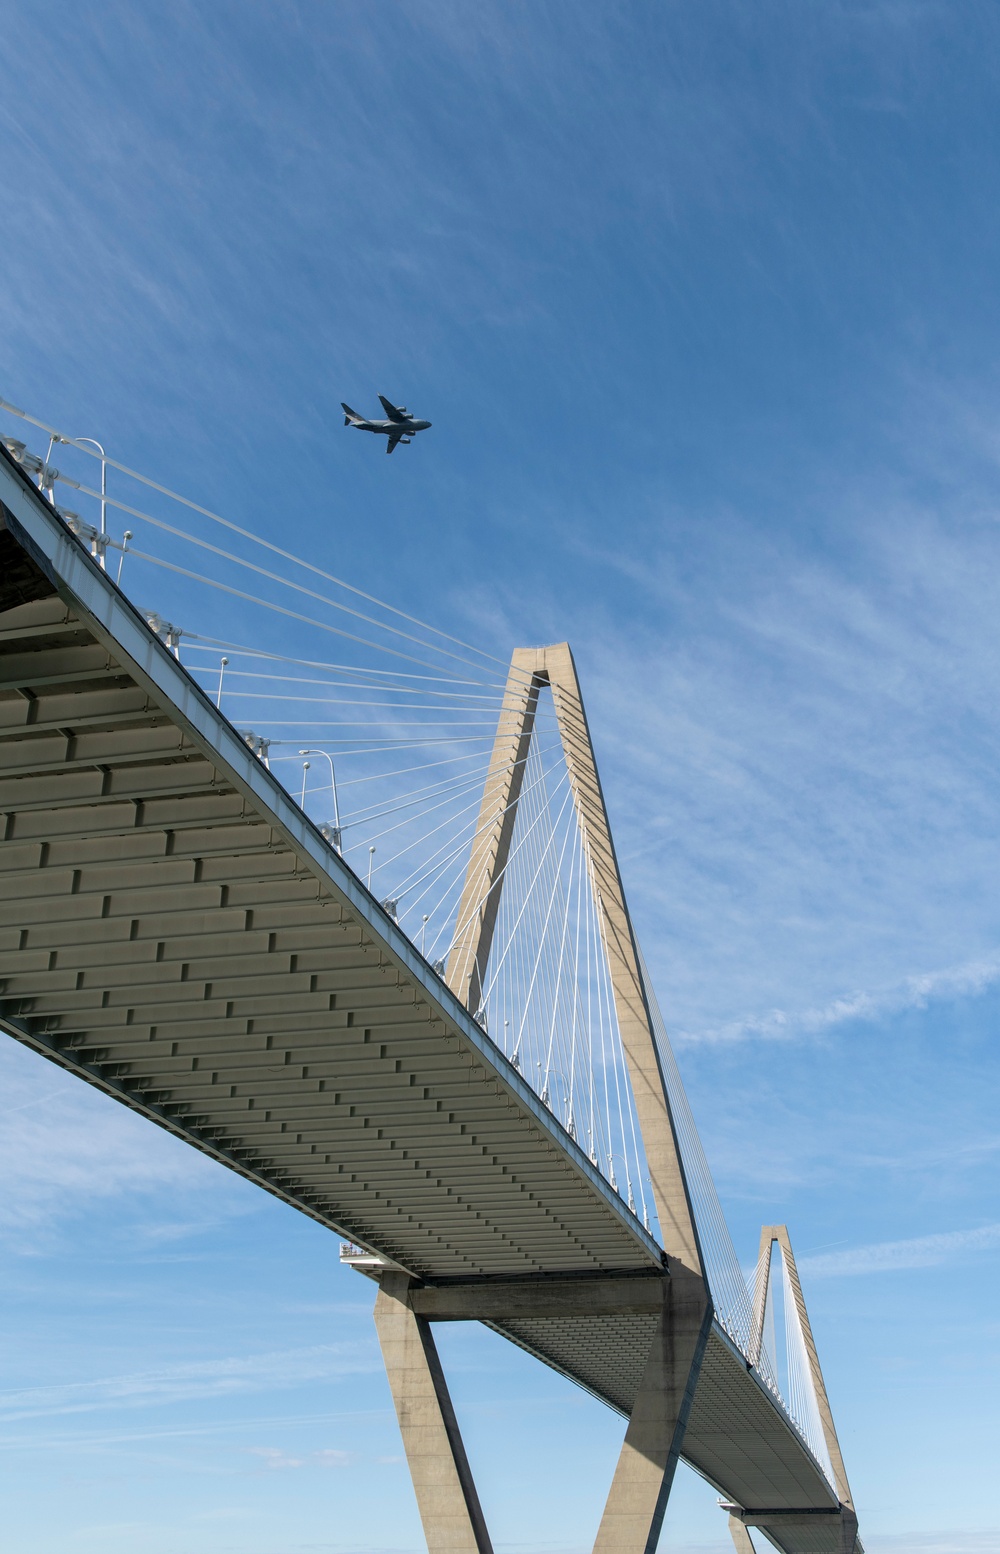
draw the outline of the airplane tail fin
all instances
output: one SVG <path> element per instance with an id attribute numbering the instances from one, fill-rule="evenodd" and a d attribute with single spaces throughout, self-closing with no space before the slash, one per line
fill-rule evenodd
<path id="1" fill-rule="evenodd" d="M 348 426 L 363 419 L 345 403 L 341 401 L 343 410 L 345 414 L 345 426 Z"/>

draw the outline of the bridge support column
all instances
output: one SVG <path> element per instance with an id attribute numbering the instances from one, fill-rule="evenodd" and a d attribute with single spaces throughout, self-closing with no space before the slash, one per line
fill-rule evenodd
<path id="1" fill-rule="evenodd" d="M 654 1554 L 694 1395 L 694 1391 L 711 1325 L 712 1310 L 702 1278 L 671 1259 L 662 1312 L 635 1402 L 594 1547 L 594 1554 Z"/>
<path id="2" fill-rule="evenodd" d="M 408 1303 L 410 1280 L 405 1273 L 383 1273 L 373 1313 L 427 1544 L 430 1554 L 492 1554 L 492 1546 L 428 1320 L 415 1314 Z"/>
<path id="3" fill-rule="evenodd" d="M 746 1525 L 737 1517 L 730 1514 L 728 1520 L 729 1529 L 737 1554 L 755 1554 L 754 1546 Z"/>
<path id="4" fill-rule="evenodd" d="M 852 1508 L 842 1504 L 838 1507 L 787 1507 L 751 1510 L 733 1505 L 723 1505 L 729 1513 L 729 1528 L 738 1554 L 755 1554 L 748 1528 L 759 1528 L 775 1546 L 784 1548 L 801 1536 L 808 1545 L 814 1547 L 817 1534 L 822 1538 L 824 1547 L 831 1549 L 836 1540 L 838 1554 L 859 1554 L 858 1521 Z"/>

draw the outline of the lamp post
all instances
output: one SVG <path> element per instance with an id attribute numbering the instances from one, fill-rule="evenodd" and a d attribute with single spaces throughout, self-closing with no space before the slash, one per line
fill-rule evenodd
<path id="1" fill-rule="evenodd" d="M 300 808 L 304 809 L 307 775 L 311 762 L 305 761 L 303 765 L 302 785 L 300 801 Z"/>
<path id="2" fill-rule="evenodd" d="M 221 701 L 225 669 L 229 662 L 228 656 L 221 656 L 217 696 L 217 708 L 221 710 Z"/>
<path id="3" fill-rule="evenodd" d="M 126 529 L 124 533 L 116 580 L 116 584 L 120 586 L 124 557 L 127 551 L 128 543 L 133 537 L 133 531 Z"/>
<path id="4" fill-rule="evenodd" d="M 310 749 L 301 749 L 299 755 L 318 755 L 324 757 L 328 762 L 330 767 L 334 814 L 334 845 L 339 853 L 341 849 L 341 824 L 334 763 L 332 756 L 326 750 Z"/>
<path id="5" fill-rule="evenodd" d="M 101 458 L 101 510 L 100 531 L 101 537 L 106 536 L 107 532 L 106 514 L 107 510 L 106 493 L 106 455 L 104 447 L 94 439 L 86 437 L 80 437 L 73 439 L 57 439 L 63 441 L 82 443 L 89 443 L 99 451 Z M 100 549 L 99 560 L 101 567 L 105 568 L 105 546 L 101 545 Z"/>

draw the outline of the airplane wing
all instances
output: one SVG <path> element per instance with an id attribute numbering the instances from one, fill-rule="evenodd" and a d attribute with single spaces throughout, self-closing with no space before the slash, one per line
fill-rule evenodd
<path id="1" fill-rule="evenodd" d="M 403 422 L 408 418 L 405 410 L 396 407 L 382 395 L 380 393 L 379 398 L 387 417 L 396 422 Z"/>
<path id="2" fill-rule="evenodd" d="M 398 443 L 399 443 L 403 436 L 402 432 L 396 432 L 389 435 L 386 452 L 390 455 Z"/>

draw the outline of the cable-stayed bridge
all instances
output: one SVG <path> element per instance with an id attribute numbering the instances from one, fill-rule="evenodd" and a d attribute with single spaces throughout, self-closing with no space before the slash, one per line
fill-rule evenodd
<path id="1" fill-rule="evenodd" d="M 851 1554 L 859 1545 L 854 1509 L 790 1244 L 783 1226 L 765 1227 L 753 1291 L 738 1265 L 625 901 L 575 665 L 567 645 L 515 651 L 507 666 L 374 600 L 265 540 L 287 570 L 279 574 L 245 529 L 231 551 L 86 481 L 60 476 L 50 459 L 59 433 L 42 459 L 11 437 L 0 460 L 0 1023 L 13 1036 L 347 1238 L 345 1258 L 379 1283 L 374 1313 L 431 1554 L 486 1553 L 490 1541 L 432 1337 L 435 1321 L 479 1319 L 624 1414 L 629 1425 L 595 1546 L 600 1551 L 653 1549 L 680 1457 L 720 1490 L 737 1549 L 752 1552 L 752 1528 L 788 1554 Z M 338 637 L 336 664 L 248 631 L 251 641 L 209 640 L 133 604 L 112 579 L 124 559 L 221 589 L 247 618 L 259 607 Z M 108 507 L 175 546 L 156 553 L 109 538 Z M 55 502 L 60 480 L 101 505 L 99 526 Z M 200 547 L 200 571 L 185 563 L 184 542 Z M 319 793 L 325 824 L 308 818 Z"/>

